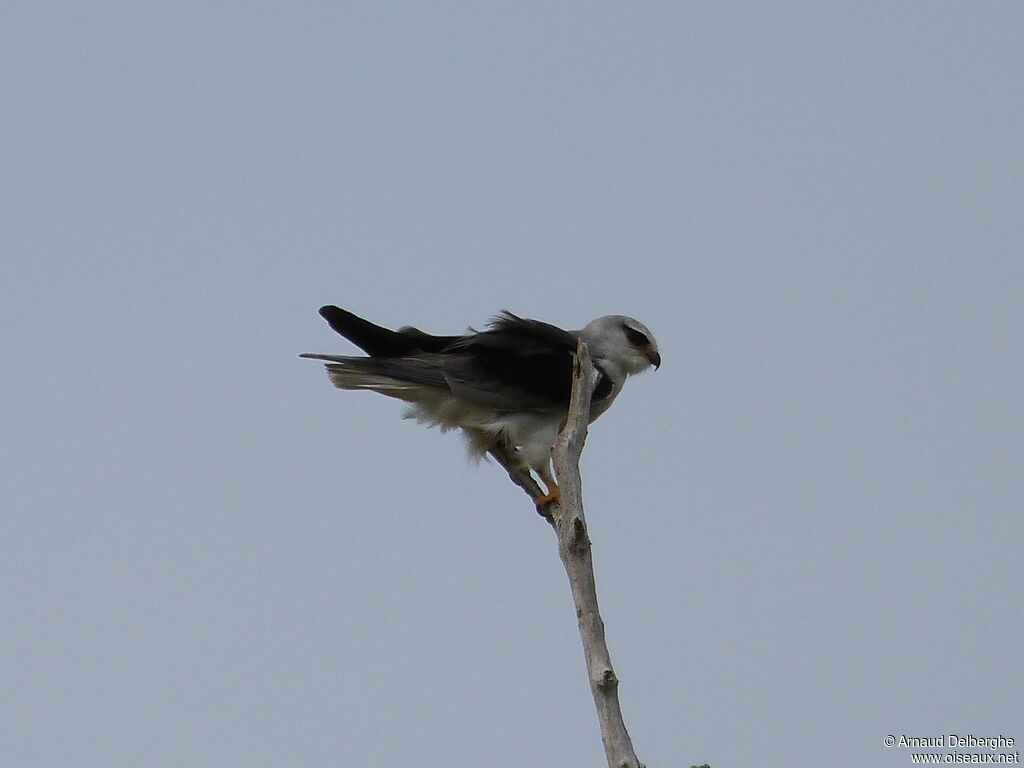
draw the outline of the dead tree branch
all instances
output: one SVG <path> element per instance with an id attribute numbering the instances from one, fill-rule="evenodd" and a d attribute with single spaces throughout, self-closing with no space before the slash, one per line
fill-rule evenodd
<path id="1" fill-rule="evenodd" d="M 618 697 L 618 680 L 612 666 L 599 609 L 591 553 L 591 546 L 583 510 L 579 462 L 586 438 L 592 393 L 596 382 L 596 372 L 592 365 L 586 344 L 580 340 L 574 367 L 572 393 L 567 420 L 557 439 L 552 452 L 556 477 L 560 488 L 560 500 L 553 503 L 545 510 L 545 516 L 557 532 L 559 553 L 568 576 L 577 615 L 591 689 L 597 710 L 606 756 L 609 768 L 644 768 L 636 756 L 622 717 Z M 512 480 L 536 500 L 540 495 L 539 486 L 530 476 L 515 468 L 507 457 L 499 453 L 491 452 L 508 472 Z"/>
<path id="2" fill-rule="evenodd" d="M 584 514 L 579 463 L 586 438 L 592 392 L 596 382 L 596 372 L 592 365 L 586 344 L 581 341 L 578 346 L 568 418 L 553 448 L 555 473 L 561 489 L 561 498 L 551 513 L 558 538 L 559 552 L 570 582 L 592 692 L 597 710 L 609 768 L 643 768 L 636 756 L 622 717 L 618 697 L 618 680 L 614 672 L 605 638 L 604 625 L 600 615 L 588 533 Z"/>

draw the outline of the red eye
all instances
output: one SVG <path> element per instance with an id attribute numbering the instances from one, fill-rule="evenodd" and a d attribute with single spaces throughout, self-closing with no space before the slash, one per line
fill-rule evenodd
<path id="1" fill-rule="evenodd" d="M 626 337 L 630 344 L 637 348 L 645 348 L 650 346 L 650 342 L 646 335 L 628 326 L 623 326 Z"/>

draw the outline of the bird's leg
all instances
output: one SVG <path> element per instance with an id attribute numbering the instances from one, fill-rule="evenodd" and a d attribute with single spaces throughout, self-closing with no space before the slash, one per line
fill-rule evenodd
<path id="1" fill-rule="evenodd" d="M 534 468 L 540 478 L 544 483 L 547 489 L 547 494 L 534 499 L 535 503 L 539 510 L 546 508 L 550 504 L 560 501 L 560 489 L 555 480 L 550 470 L 549 466 L 546 462 L 544 466 Z"/>
<path id="2" fill-rule="evenodd" d="M 539 514 L 552 523 L 552 518 L 548 509 L 549 505 L 560 500 L 560 490 L 551 473 L 549 465 L 533 468 L 547 488 L 547 492 L 543 493 L 538 483 L 534 480 L 529 466 L 524 463 L 515 448 L 503 441 L 497 441 L 491 447 L 488 452 L 507 472 L 511 480 L 520 487 L 533 499 Z"/>
<path id="3" fill-rule="evenodd" d="M 534 500 L 541 497 L 541 489 L 530 474 L 529 468 L 523 465 L 516 455 L 515 447 L 507 445 L 504 441 L 498 441 L 490 448 L 489 453 L 507 472 L 511 480 L 520 487 Z"/>

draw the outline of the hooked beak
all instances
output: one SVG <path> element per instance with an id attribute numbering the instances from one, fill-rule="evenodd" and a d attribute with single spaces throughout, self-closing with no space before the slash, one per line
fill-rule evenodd
<path id="1" fill-rule="evenodd" d="M 661 357 L 659 353 L 653 350 L 648 356 L 649 361 L 656 370 L 660 368 L 661 362 Z"/>

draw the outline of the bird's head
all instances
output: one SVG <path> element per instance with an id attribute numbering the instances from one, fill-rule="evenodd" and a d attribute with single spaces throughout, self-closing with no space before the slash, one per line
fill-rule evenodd
<path id="1" fill-rule="evenodd" d="M 618 315 L 610 315 L 593 320 L 580 332 L 580 336 L 587 344 L 592 357 L 614 363 L 626 374 L 637 374 L 652 366 L 656 369 L 660 367 L 661 360 L 657 345 L 652 333 L 640 322 L 630 317 Z"/>

